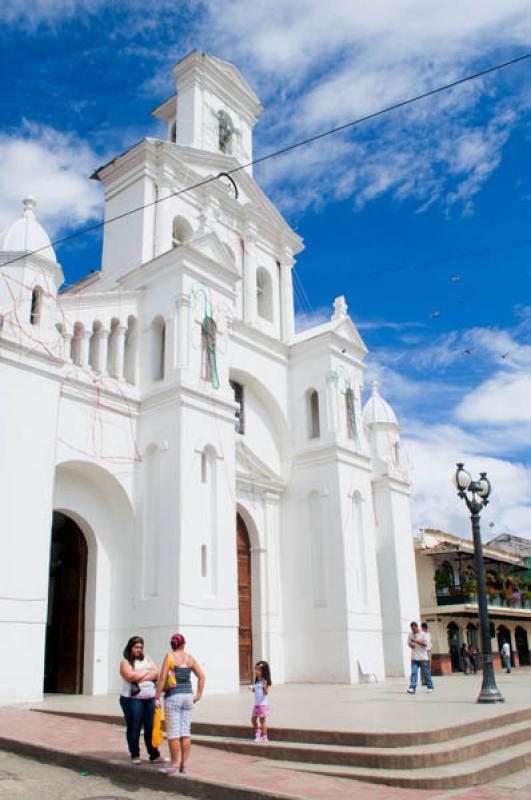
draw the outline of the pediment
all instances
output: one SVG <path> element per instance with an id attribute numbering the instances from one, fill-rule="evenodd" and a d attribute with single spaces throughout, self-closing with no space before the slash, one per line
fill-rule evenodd
<path id="1" fill-rule="evenodd" d="M 236 472 L 239 478 L 247 479 L 249 482 L 264 486 L 267 485 L 277 489 L 283 487 L 284 483 L 281 476 L 264 463 L 241 439 L 236 445 Z"/>
<path id="2" fill-rule="evenodd" d="M 332 324 L 332 331 L 338 336 L 354 344 L 361 349 L 365 353 L 369 352 L 356 326 L 348 315 L 346 316 Z"/>
<path id="3" fill-rule="evenodd" d="M 209 232 L 190 241 L 185 245 L 189 250 L 197 252 L 215 262 L 229 272 L 239 275 L 239 270 L 228 246 L 224 244 L 215 232 Z"/>

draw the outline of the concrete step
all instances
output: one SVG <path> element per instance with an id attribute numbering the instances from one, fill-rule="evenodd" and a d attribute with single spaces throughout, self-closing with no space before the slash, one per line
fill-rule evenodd
<path id="1" fill-rule="evenodd" d="M 367 767 L 375 769 L 410 770 L 459 763 L 504 749 L 508 743 L 515 745 L 531 741 L 531 719 L 510 725 L 506 725 L 466 736 L 450 743 L 424 744 L 421 739 L 414 745 L 391 748 L 371 747 L 355 748 L 347 746 L 306 743 L 292 743 L 275 740 L 265 746 L 250 739 L 243 741 L 238 738 L 194 735 L 194 742 L 203 746 L 265 759 L 325 765 L 339 765 L 355 767 Z"/>
<path id="2" fill-rule="evenodd" d="M 368 747 L 391 748 L 413 745 L 447 742 L 485 731 L 496 729 L 531 719 L 531 707 L 499 714 L 471 722 L 431 730 L 384 732 L 358 731 L 338 731 L 298 728 L 274 727 L 270 728 L 270 740 L 287 743 L 334 745 L 352 747 Z M 249 725 L 225 724 L 193 721 L 192 726 L 193 735 L 249 740 Z M 123 725 L 124 721 L 121 715 L 54 710 L 43 708 L 35 708 L 31 711 L 83 720 Z"/>
<path id="3" fill-rule="evenodd" d="M 401 770 L 340 766 L 330 767 L 299 762 L 277 762 L 276 767 L 280 769 L 302 771 L 325 776 L 413 789 L 455 789 L 487 783 L 531 766 L 531 740 L 515 745 L 508 745 L 502 750 L 486 754 L 460 763 L 419 769 Z"/>

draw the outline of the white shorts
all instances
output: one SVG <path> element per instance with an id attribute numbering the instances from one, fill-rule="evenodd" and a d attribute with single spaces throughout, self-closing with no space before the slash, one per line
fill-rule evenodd
<path id="1" fill-rule="evenodd" d="M 165 699 L 165 719 L 166 723 L 167 739 L 175 739 L 191 736 L 191 722 L 193 706 L 193 694 L 187 693 L 185 694 L 175 694 Z"/>

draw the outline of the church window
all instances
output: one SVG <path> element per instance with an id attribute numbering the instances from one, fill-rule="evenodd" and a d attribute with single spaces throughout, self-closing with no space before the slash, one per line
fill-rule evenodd
<path id="1" fill-rule="evenodd" d="M 237 433 L 244 434 L 245 430 L 244 409 L 244 387 L 238 382 L 231 380 L 230 383 L 234 393 L 234 400 L 238 407 L 235 413 L 235 429 Z"/>
<path id="2" fill-rule="evenodd" d="M 151 376 L 153 381 L 164 380 L 165 370 L 165 355 L 166 327 L 164 319 L 159 315 L 152 321 L 152 352 Z"/>
<path id="3" fill-rule="evenodd" d="M 124 377 L 127 382 L 134 385 L 136 381 L 136 318 L 133 316 L 128 316 L 127 329 L 125 334 L 124 355 Z"/>
<path id="4" fill-rule="evenodd" d="M 193 229 L 189 222 L 183 216 L 176 216 L 173 221 L 172 226 L 172 247 L 177 247 L 190 241 L 193 235 Z"/>
<path id="5" fill-rule="evenodd" d="M 256 278 L 257 292 L 257 311 L 259 316 L 269 321 L 273 321 L 273 303 L 272 282 L 271 277 L 267 271 L 262 267 L 258 269 Z"/>
<path id="6" fill-rule="evenodd" d="M 207 454 L 204 450 L 201 454 L 201 480 L 202 484 L 207 482 Z"/>
<path id="7" fill-rule="evenodd" d="M 217 368 L 216 348 L 217 340 L 217 326 L 213 317 L 206 315 L 201 323 L 202 349 L 202 374 L 203 380 L 210 382 L 215 389 L 219 388 L 219 378 Z"/>
<path id="8" fill-rule="evenodd" d="M 169 140 L 174 143 L 176 143 L 177 139 L 177 125 L 176 121 L 173 121 L 170 126 L 169 131 Z"/>
<path id="9" fill-rule="evenodd" d="M 320 437 L 320 423 L 319 400 L 319 396 L 317 390 L 309 390 L 307 393 L 308 419 L 308 433 L 310 439 L 315 439 Z"/>
<path id="10" fill-rule="evenodd" d="M 37 286 L 33 289 L 31 299 L 30 321 L 31 325 L 39 326 L 41 321 L 42 303 L 42 288 Z"/>
<path id="11" fill-rule="evenodd" d="M 218 141 L 219 149 L 222 153 L 231 154 L 232 150 L 232 142 L 234 131 L 234 127 L 231 118 L 227 112 L 223 111 L 218 111 Z"/>
<path id="12" fill-rule="evenodd" d="M 207 546 L 202 544 L 201 549 L 201 575 L 203 578 L 207 577 Z"/>
<path id="13" fill-rule="evenodd" d="M 400 444 L 397 440 L 394 445 L 394 461 L 397 466 L 400 464 Z"/>
<path id="14" fill-rule="evenodd" d="M 357 432 L 356 427 L 355 404 L 355 400 L 354 393 L 350 385 L 345 392 L 346 417 L 347 419 L 347 434 L 349 439 L 356 439 Z"/>

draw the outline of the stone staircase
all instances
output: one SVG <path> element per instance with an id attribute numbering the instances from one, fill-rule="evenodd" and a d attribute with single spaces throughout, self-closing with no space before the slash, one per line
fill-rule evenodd
<path id="1" fill-rule="evenodd" d="M 303 771 L 366 782 L 421 789 L 451 789 L 486 783 L 531 765 L 531 707 L 480 721 L 422 733 L 360 733 L 281 729 L 272 730 L 269 746 L 256 743 L 249 738 L 249 729 L 238 726 L 210 725 L 201 722 L 194 725 L 194 742 L 203 746 L 275 761 L 278 769 Z"/>
<path id="2" fill-rule="evenodd" d="M 249 726 L 193 722 L 193 738 L 196 745 L 267 760 L 274 769 L 318 774 L 332 777 L 413 789 L 454 789 L 486 783 L 531 766 L 531 707 L 463 724 L 421 732 L 380 733 L 277 728 L 270 731 L 270 743 L 265 745 L 252 741 Z M 122 725 L 123 719 L 118 716 L 62 712 L 43 712 Z"/>

